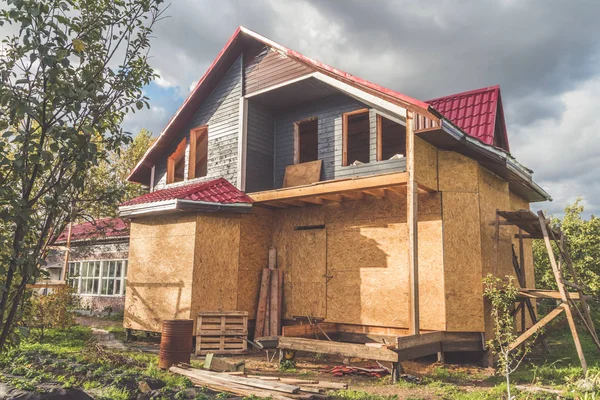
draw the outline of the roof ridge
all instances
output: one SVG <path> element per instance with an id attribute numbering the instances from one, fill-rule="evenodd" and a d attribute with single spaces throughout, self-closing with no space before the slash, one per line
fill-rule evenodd
<path id="1" fill-rule="evenodd" d="M 442 96 L 428 100 L 424 102 L 429 103 L 449 98 L 454 97 L 469 95 L 490 91 L 500 90 L 500 85 L 494 85 L 492 86 L 484 87 L 467 91 L 451 94 L 444 96 Z"/>

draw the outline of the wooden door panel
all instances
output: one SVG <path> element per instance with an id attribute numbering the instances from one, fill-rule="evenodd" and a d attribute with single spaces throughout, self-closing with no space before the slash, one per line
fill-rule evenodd
<path id="1" fill-rule="evenodd" d="M 291 258 L 292 288 L 292 301 L 290 314 L 294 316 L 326 318 L 326 233 L 325 229 L 319 229 L 317 230 L 302 230 L 293 232 L 294 241 L 293 242 Z"/>

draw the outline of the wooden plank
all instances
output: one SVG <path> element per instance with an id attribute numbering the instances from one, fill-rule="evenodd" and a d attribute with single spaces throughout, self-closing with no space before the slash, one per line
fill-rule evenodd
<path id="1" fill-rule="evenodd" d="M 541 229 L 544 237 L 544 241 L 551 264 L 552 270 L 563 302 L 566 305 L 565 312 L 573 338 L 579 359 L 581 363 L 584 374 L 587 374 L 587 364 L 576 328 L 575 322 L 568 302 L 568 296 L 565 292 L 564 286 L 562 283 L 562 277 L 560 271 L 557 266 L 553 248 L 552 248 L 547 228 L 547 223 L 544 215 L 542 211 L 538 212 Z"/>
<path id="2" fill-rule="evenodd" d="M 319 182 L 311 185 L 307 185 L 299 187 L 279 189 L 261 192 L 251 193 L 248 195 L 257 203 L 262 203 L 272 201 L 279 201 L 287 199 L 291 199 L 314 196 L 320 196 L 328 194 L 340 194 L 347 191 L 364 190 L 374 188 L 383 188 L 406 185 L 408 177 L 406 172 L 399 172 L 366 177 L 361 177 Z"/>
<path id="3" fill-rule="evenodd" d="M 280 321 L 279 298 L 279 276 L 278 271 L 274 270 L 271 274 L 270 291 L 270 331 L 269 335 L 276 336 L 280 334 L 279 329 Z"/>
<path id="4" fill-rule="evenodd" d="M 398 362 L 398 354 L 391 350 L 382 348 L 374 348 L 358 344 L 354 344 L 298 338 L 280 337 L 278 348 L 284 349 L 336 355 L 346 357 L 355 357 L 381 361 Z"/>
<path id="5" fill-rule="evenodd" d="M 376 119 L 376 159 L 377 161 L 381 161 L 383 152 L 382 147 L 382 116 L 379 114 L 377 114 Z"/>
<path id="6" fill-rule="evenodd" d="M 351 191 L 349 192 L 345 192 L 341 193 L 341 196 L 347 198 L 354 200 L 360 200 L 364 198 L 364 196 L 363 192 L 359 191 Z"/>
<path id="7" fill-rule="evenodd" d="M 324 195 L 320 197 L 328 201 L 336 202 L 340 203 L 343 202 L 343 198 L 341 195 L 337 194 L 334 194 L 330 195 Z"/>
<path id="8" fill-rule="evenodd" d="M 299 201 L 314 204 L 320 205 L 324 203 L 324 200 L 320 197 L 306 197 L 299 199 Z"/>
<path id="9" fill-rule="evenodd" d="M 542 327 L 549 323 L 551 321 L 567 308 L 564 304 L 561 304 L 544 317 L 518 337 L 514 342 L 509 345 L 509 350 L 513 350 L 528 339 L 538 331 Z"/>
<path id="10" fill-rule="evenodd" d="M 408 174 L 407 189 L 407 214 L 408 236 L 409 240 L 408 247 L 410 284 L 411 322 L 410 326 L 412 334 L 418 334 L 420 330 L 419 305 L 418 243 L 418 230 L 417 226 L 418 212 L 418 199 L 417 188 L 415 178 L 415 144 L 413 126 L 414 123 L 412 111 L 407 111 L 406 120 L 407 154 L 407 170 Z"/>
<path id="11" fill-rule="evenodd" d="M 409 348 L 443 341 L 445 338 L 445 332 L 432 332 L 414 335 L 402 336 L 397 337 L 397 346 L 398 350 L 407 349 Z"/>
<path id="12" fill-rule="evenodd" d="M 288 188 L 312 184 L 320 181 L 322 166 L 322 160 L 309 161 L 311 162 L 297 163 L 286 166 L 283 183 L 283 188 Z"/>
<path id="13" fill-rule="evenodd" d="M 319 327 L 318 329 L 316 325 L 304 324 L 306 325 L 290 325 L 282 327 L 282 336 L 291 337 L 314 337 L 314 335 L 320 333 Z M 322 322 L 318 324 L 322 330 L 329 334 L 338 332 L 338 326 L 334 323 L 330 323 Z"/>
<path id="14" fill-rule="evenodd" d="M 365 191 L 363 192 L 374 197 L 381 198 L 385 198 L 385 190 L 381 188 L 376 188 L 374 189 L 363 190 Z"/>
<path id="15" fill-rule="evenodd" d="M 255 338 L 264 336 L 264 326 L 266 314 L 267 304 L 271 270 L 265 267 L 262 274 L 258 305 L 256 317 L 256 323 L 254 335 Z"/>
<path id="16" fill-rule="evenodd" d="M 538 289 L 525 288 L 520 290 L 519 296 L 531 298 L 540 298 L 561 300 L 561 295 L 559 291 L 546 290 Z M 579 300 L 580 298 L 579 293 L 575 292 L 568 292 L 569 298 L 573 300 Z M 592 297 L 590 296 L 584 296 L 584 298 L 589 299 Z"/>

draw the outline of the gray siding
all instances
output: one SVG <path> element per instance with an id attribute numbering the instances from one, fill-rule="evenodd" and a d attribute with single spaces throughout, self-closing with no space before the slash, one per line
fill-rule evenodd
<path id="1" fill-rule="evenodd" d="M 297 121 L 312 117 L 318 117 L 319 159 L 323 160 L 323 169 L 321 180 L 327 180 L 357 176 L 363 176 L 402 171 L 406 170 L 405 158 L 376 162 L 376 115 L 374 110 L 370 109 L 370 163 L 359 165 L 342 167 L 342 114 L 348 112 L 367 107 L 366 105 L 350 97 L 340 94 L 296 107 L 292 110 L 278 113 L 275 117 L 275 141 L 274 188 L 281 188 L 286 166 L 293 164 L 293 123 Z"/>
<path id="2" fill-rule="evenodd" d="M 187 138 L 189 143 L 189 131 L 198 126 L 208 125 L 208 172 L 206 177 L 196 179 L 192 181 L 203 181 L 223 177 L 233 184 L 237 186 L 238 137 L 239 127 L 239 100 L 242 95 L 242 58 L 240 57 L 234 63 L 219 84 L 196 111 L 188 124 L 171 143 L 169 150 L 165 152 L 164 157 L 156 166 L 155 175 L 155 189 L 163 189 L 166 185 L 166 161 L 183 138 Z M 187 177 L 189 154 L 189 144 L 185 155 L 186 159 L 185 177 Z M 190 183 L 189 179 L 174 185 Z"/>
<path id="3" fill-rule="evenodd" d="M 245 93 L 248 94 L 258 91 L 313 72 L 310 68 L 303 64 L 293 60 L 266 46 L 261 52 L 248 62 L 245 68 L 245 77 L 244 81 L 245 87 Z"/>
<path id="4" fill-rule="evenodd" d="M 274 140 L 274 123 L 272 114 L 267 108 L 250 100 L 248 104 L 247 141 L 246 160 L 247 164 L 246 169 L 246 192 L 254 192 L 271 189 L 273 184 Z"/>

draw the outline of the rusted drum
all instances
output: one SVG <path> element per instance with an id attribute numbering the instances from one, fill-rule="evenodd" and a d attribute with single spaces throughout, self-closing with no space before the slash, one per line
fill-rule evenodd
<path id="1" fill-rule="evenodd" d="M 190 355 L 192 351 L 193 325 L 193 320 L 181 319 L 177 320 L 163 320 L 159 357 L 159 367 L 163 369 L 167 369 L 174 364 L 181 363 L 190 363 Z"/>

